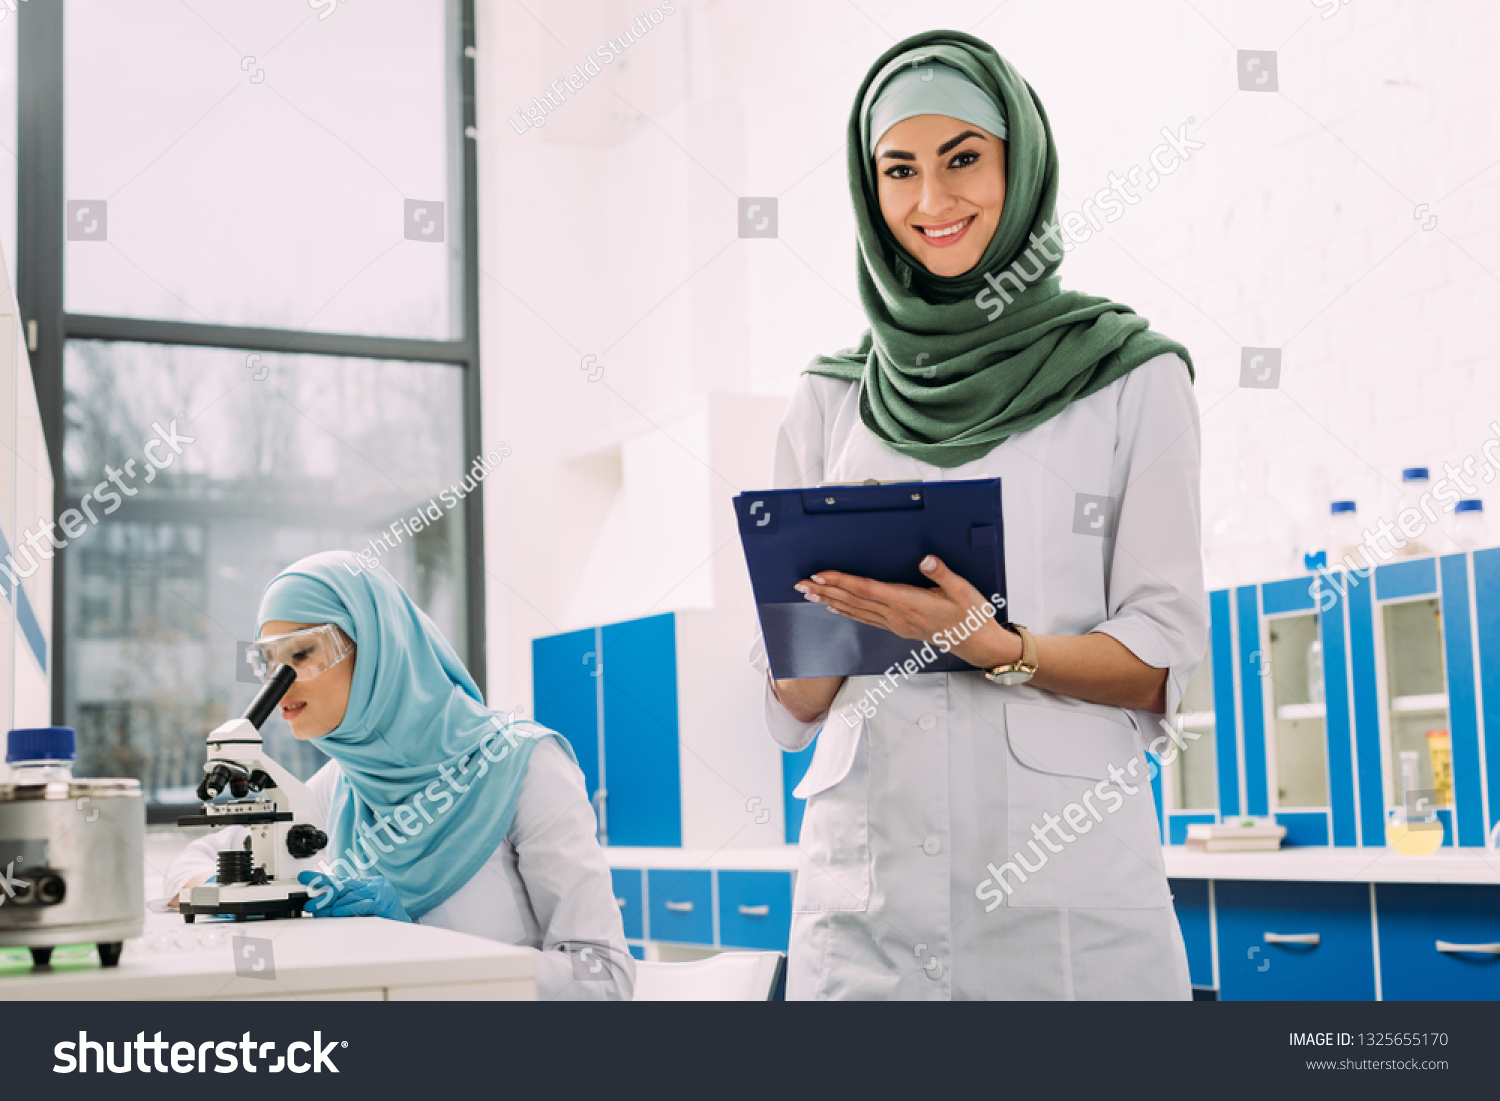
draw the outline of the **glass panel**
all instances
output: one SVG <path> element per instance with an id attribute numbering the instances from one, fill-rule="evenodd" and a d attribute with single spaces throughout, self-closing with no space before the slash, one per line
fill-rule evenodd
<path id="1" fill-rule="evenodd" d="M 463 178 L 453 161 L 461 154 L 453 89 L 459 60 L 449 3 L 368 0 L 311 10 L 307 0 L 200 0 L 192 5 L 173 0 L 68 0 L 66 7 L 66 200 L 90 205 L 66 245 L 65 307 L 71 312 L 378 335 L 444 338 L 460 336 L 462 207 L 453 197 Z"/>
<path id="2" fill-rule="evenodd" d="M 1440 604 L 1437 598 L 1390 604 L 1383 607 L 1386 678 L 1389 696 L 1388 714 L 1390 773 L 1389 797 L 1393 806 L 1403 804 L 1402 753 L 1414 753 L 1418 790 L 1435 793 L 1426 796 L 1430 805 L 1452 805 L 1452 779 Z"/>
<path id="3" fill-rule="evenodd" d="M 1275 618 L 1269 621 L 1270 671 L 1277 765 L 1278 805 L 1285 807 L 1325 807 L 1328 800 L 1322 656 L 1319 624 L 1315 614 Z"/>
<path id="4" fill-rule="evenodd" d="M 1186 742 L 1187 748 L 1180 751 L 1174 764 L 1176 785 L 1175 808 L 1186 810 L 1212 810 L 1218 808 L 1215 736 L 1215 721 L 1212 676 L 1212 648 L 1210 643 L 1203 660 L 1184 691 L 1177 718 L 1178 729 L 1199 734 L 1199 739 Z"/>
<path id="5" fill-rule="evenodd" d="M 63 452 L 69 511 L 59 519 L 67 581 L 67 719 L 78 726 L 81 774 L 139 776 L 153 799 L 186 802 L 201 770 L 204 733 L 245 708 L 258 686 L 242 659 L 263 587 L 278 571 L 300 557 L 325 549 L 371 550 L 463 655 L 465 638 L 462 499 L 449 491 L 467 467 L 455 425 L 462 423 L 462 370 L 444 366 L 309 356 L 276 356 L 258 381 L 243 352 L 121 343 L 71 342 L 65 356 L 67 432 Z M 278 715 L 265 728 L 270 753 L 304 779 L 324 762 L 314 743 L 296 742 Z M 411 534 L 400 523 L 423 505 L 432 522 Z M 171 464 L 157 471 L 145 460 L 148 453 Z M 165 435 L 178 436 L 175 448 L 150 442 Z"/>

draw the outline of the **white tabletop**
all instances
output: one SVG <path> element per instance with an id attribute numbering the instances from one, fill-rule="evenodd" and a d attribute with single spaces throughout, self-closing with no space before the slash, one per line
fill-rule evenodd
<path id="1" fill-rule="evenodd" d="M 94 955 L 83 959 L 59 948 L 50 969 L 29 969 L 20 964 L 0 963 L 0 1000 L 112 1000 L 301 998 L 534 1000 L 534 953 L 529 949 L 445 929 L 367 917 L 236 922 L 201 918 L 189 925 L 176 913 L 148 914 L 144 936 L 128 941 L 117 968 L 102 968 Z M 234 937 L 250 938 L 235 945 Z"/>
<path id="2" fill-rule="evenodd" d="M 1500 884 L 1500 852 L 1481 849 L 1447 850 L 1428 855 L 1404 855 L 1390 848 L 1345 848 L 1297 847 L 1276 851 L 1208 853 L 1171 845 L 1163 850 L 1168 877 L 1223 880 L 1290 880 L 1334 882 Z"/>
<path id="3" fill-rule="evenodd" d="M 1500 884 L 1500 851 L 1477 849 L 1446 850 L 1426 856 L 1403 855 L 1390 848 L 1293 847 L 1271 852 L 1206 853 L 1170 845 L 1163 850 L 1167 874 L 1173 877 L 1227 880 L 1296 880 L 1342 882 L 1408 882 Z M 685 869 L 796 870 L 797 846 L 788 845 L 775 847 L 703 849 L 606 846 L 603 850 L 611 867 L 621 869 Z"/>

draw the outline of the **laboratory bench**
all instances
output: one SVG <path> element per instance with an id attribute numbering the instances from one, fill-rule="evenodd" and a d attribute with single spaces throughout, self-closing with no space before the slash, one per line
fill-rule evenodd
<path id="1" fill-rule="evenodd" d="M 445 929 L 366 917 L 319 920 L 311 918 L 240 922 L 200 919 L 190 925 L 177 913 L 149 913 L 143 936 L 126 941 L 118 967 L 103 968 L 91 946 L 56 949 L 49 968 L 32 968 L 27 950 L 0 949 L 0 1001 L 51 1000 L 535 1000 L 534 953 L 527 949 Z"/>

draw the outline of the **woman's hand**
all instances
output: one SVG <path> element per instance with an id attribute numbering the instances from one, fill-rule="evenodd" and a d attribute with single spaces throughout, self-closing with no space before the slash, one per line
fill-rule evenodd
<path id="1" fill-rule="evenodd" d="M 1022 653 L 1022 640 L 982 611 L 987 598 L 931 555 L 921 563 L 922 572 L 938 584 L 936 589 L 885 583 L 830 571 L 821 572 L 796 586 L 811 601 L 826 603 L 834 612 L 912 640 L 942 640 L 947 649 L 980 670 L 1016 661 Z M 1079 699 L 1135 710 L 1163 713 L 1166 705 L 1167 668 L 1149 666 L 1108 633 L 1094 632 L 1078 636 L 1034 635 L 1039 670 L 1029 683 L 1032 687 Z M 983 621 L 977 631 L 961 625 L 976 608 Z M 816 685 L 816 681 L 778 682 L 777 689 L 785 704 L 785 685 Z"/>
<path id="2" fill-rule="evenodd" d="M 826 570 L 795 586 L 809 601 L 826 603 L 833 612 L 912 640 L 936 641 L 941 637 L 955 655 L 978 668 L 990 668 L 1019 658 L 1022 640 L 999 626 L 993 615 L 983 611 L 990 599 L 932 555 L 921 562 L 920 570 L 936 583 L 936 588 L 887 583 Z M 982 621 L 977 631 L 963 625 L 976 611 Z"/>
<path id="3" fill-rule="evenodd" d="M 216 876 L 200 874 L 188 880 L 178 892 L 167 900 L 167 908 L 174 910 L 179 909 L 180 891 L 216 881 Z"/>
<path id="4" fill-rule="evenodd" d="M 317 872 L 303 870 L 298 877 L 299 882 L 321 889 L 322 893 L 308 900 L 303 910 L 317 917 L 375 916 L 403 922 L 411 922 L 391 882 L 382 876 L 337 880 Z"/>

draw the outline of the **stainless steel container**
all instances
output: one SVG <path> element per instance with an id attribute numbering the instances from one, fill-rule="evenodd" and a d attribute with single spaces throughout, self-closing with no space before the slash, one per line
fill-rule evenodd
<path id="1" fill-rule="evenodd" d="M 117 964 L 122 941 L 141 934 L 145 920 L 144 875 L 145 809 L 139 782 L 132 779 L 76 779 L 64 782 L 0 784 L 0 942 L 0 946 L 30 946 L 35 962 L 47 964 L 53 946 L 94 942 L 105 965 Z"/>

